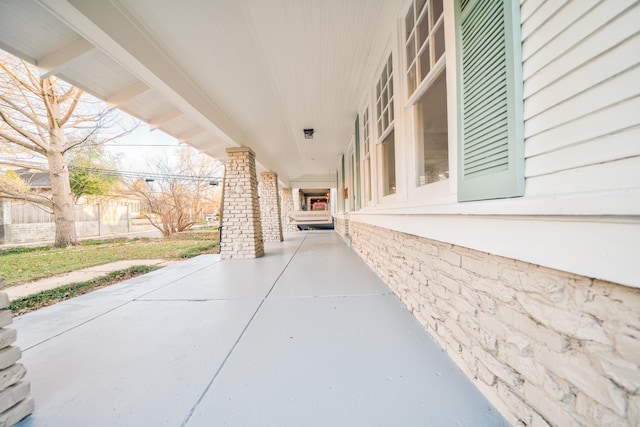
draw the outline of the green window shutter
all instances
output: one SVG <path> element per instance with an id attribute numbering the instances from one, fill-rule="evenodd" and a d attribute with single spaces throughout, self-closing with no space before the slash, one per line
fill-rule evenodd
<path id="1" fill-rule="evenodd" d="M 511 0 L 461 0 L 456 2 L 456 30 L 458 85 L 458 201 L 465 201 L 522 196 L 524 192 L 524 156 L 521 39 L 520 33 L 519 2 Z"/>

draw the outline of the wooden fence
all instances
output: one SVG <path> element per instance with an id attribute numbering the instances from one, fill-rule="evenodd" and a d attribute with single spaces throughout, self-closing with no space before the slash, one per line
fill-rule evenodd
<path id="1" fill-rule="evenodd" d="M 11 208 L 11 216 L 13 224 L 42 223 L 48 223 L 54 221 L 53 213 L 41 206 L 27 203 L 12 203 Z M 99 213 L 99 205 L 74 205 L 74 212 L 75 220 L 80 222 L 85 221 L 93 221 L 97 220 Z"/>
<path id="2" fill-rule="evenodd" d="M 130 215 L 137 215 L 140 211 L 140 201 L 99 198 L 86 199 L 74 206 L 75 221 L 79 222 L 92 221 L 108 221 L 113 220 L 116 215 L 120 216 L 124 212 L 128 211 Z M 18 224 L 50 223 L 54 221 L 53 214 L 44 207 L 31 203 L 15 201 L 11 203 L 11 224 Z"/>
<path id="3" fill-rule="evenodd" d="M 133 232 L 145 232 L 155 229 L 145 220 L 139 220 L 140 210 L 140 202 L 136 200 L 120 199 L 104 197 L 82 198 L 79 204 L 74 206 L 76 231 L 79 238 L 95 237 L 110 235 L 120 235 Z M 54 215 L 44 208 L 30 203 L 0 199 L 0 244 L 52 241 L 55 235 Z"/>

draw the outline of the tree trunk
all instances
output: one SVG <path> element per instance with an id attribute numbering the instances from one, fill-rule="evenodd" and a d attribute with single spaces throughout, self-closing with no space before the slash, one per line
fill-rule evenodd
<path id="1" fill-rule="evenodd" d="M 61 248 L 77 245 L 77 239 L 75 223 L 73 195 L 70 187 L 69 172 L 66 160 L 62 153 L 63 136 L 61 129 L 55 129 L 50 131 L 50 137 L 51 149 L 47 154 L 52 195 L 54 220 L 55 224 L 55 239 L 54 246 Z"/>

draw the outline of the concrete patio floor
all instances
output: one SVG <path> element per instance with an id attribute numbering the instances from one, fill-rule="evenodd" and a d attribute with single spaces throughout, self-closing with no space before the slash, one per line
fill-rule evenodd
<path id="1" fill-rule="evenodd" d="M 37 411 L 18 426 L 392 426 L 497 426 L 508 425 L 415 320 L 389 289 L 333 231 L 289 233 L 283 243 L 267 244 L 267 254 L 259 259 L 220 261 L 217 255 L 204 255 L 14 319 Z"/>

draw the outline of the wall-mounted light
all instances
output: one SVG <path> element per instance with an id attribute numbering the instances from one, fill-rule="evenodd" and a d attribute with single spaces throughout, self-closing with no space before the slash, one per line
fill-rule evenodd
<path id="1" fill-rule="evenodd" d="M 310 128 L 312 129 L 305 129 L 303 130 L 305 139 L 313 139 L 314 131 L 314 129 Z"/>

